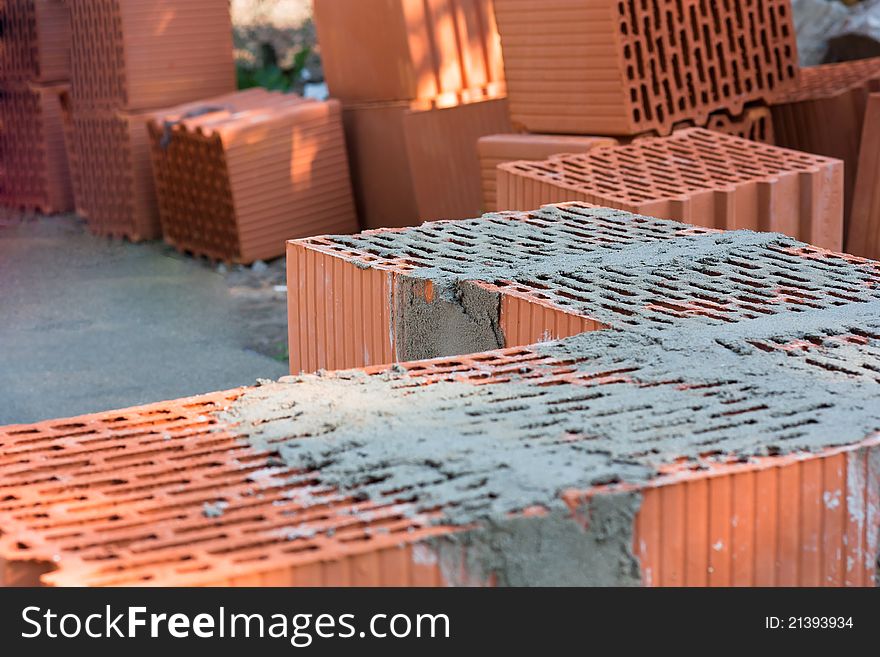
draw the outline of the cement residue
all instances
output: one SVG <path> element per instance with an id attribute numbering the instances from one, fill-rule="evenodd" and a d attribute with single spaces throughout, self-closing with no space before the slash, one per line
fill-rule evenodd
<path id="1" fill-rule="evenodd" d="M 752 343 L 771 335 L 786 340 L 845 331 L 856 321 L 877 321 L 880 304 L 857 304 L 830 311 L 804 312 L 785 322 L 775 317 L 734 326 L 730 332 L 657 331 L 654 335 L 611 331 L 590 333 L 539 348 L 544 353 L 575 364 L 573 375 L 585 384 L 540 385 L 541 380 L 514 379 L 508 383 L 477 386 L 462 381 L 420 385 L 420 380 L 392 370 L 379 378 L 356 373 L 299 377 L 295 382 L 261 387 L 244 395 L 221 420 L 235 424 L 261 449 L 277 451 L 284 463 L 325 485 L 374 500 L 411 499 L 417 512 L 440 507 L 447 522 L 466 524 L 480 519 L 495 518 L 536 505 L 554 508 L 562 491 L 618 481 L 637 483 L 651 479 L 660 465 L 711 454 L 744 458 L 855 443 L 880 429 L 880 407 L 876 382 L 816 366 L 790 368 L 791 357 L 783 351 L 765 351 Z M 880 354 L 866 351 L 863 366 L 880 367 Z"/>
<path id="2" fill-rule="evenodd" d="M 635 518 L 641 503 L 641 496 L 636 493 L 618 493 L 595 496 L 581 512 L 586 517 L 586 526 L 582 525 L 568 509 L 559 509 L 542 516 L 493 519 L 475 529 L 434 539 L 431 544 L 439 557 L 439 562 L 446 581 L 453 586 L 483 585 L 491 581 L 500 586 L 640 586 L 642 581 L 638 561 L 632 552 Z"/>
<path id="3" fill-rule="evenodd" d="M 406 258 L 417 266 L 399 279 L 414 287 L 431 280 L 436 290 L 459 290 L 468 282 L 479 281 L 517 285 L 541 295 L 543 299 L 571 313 L 589 317 L 608 326 L 640 330 L 644 327 L 673 327 L 685 324 L 711 326 L 752 319 L 764 313 L 783 313 L 839 304 L 842 297 L 856 302 L 880 299 L 875 269 L 836 258 L 806 258 L 787 252 L 807 245 L 780 234 L 743 231 L 681 235 L 688 226 L 676 222 L 644 218 L 614 210 L 547 207 L 529 214 L 491 215 L 470 222 L 430 223 L 405 231 L 334 237 L 341 245 L 390 261 Z M 454 311 L 471 319 L 465 335 L 497 333 L 494 316 Z M 444 316 L 433 325 L 426 324 L 424 332 L 451 346 L 461 336 L 444 332 Z M 412 311 L 415 316 L 424 314 L 421 306 Z M 406 315 L 405 305 L 398 304 L 400 313 Z M 523 218 L 535 217 L 539 224 Z"/>
<path id="4" fill-rule="evenodd" d="M 435 289 L 431 301 L 426 300 L 426 281 L 400 278 L 397 284 L 397 290 L 394 325 L 396 329 L 395 341 L 398 361 L 409 361 L 481 352 L 502 348 L 504 344 L 504 338 L 499 325 L 500 315 L 500 295 L 470 283 L 460 283 L 448 289 Z"/>

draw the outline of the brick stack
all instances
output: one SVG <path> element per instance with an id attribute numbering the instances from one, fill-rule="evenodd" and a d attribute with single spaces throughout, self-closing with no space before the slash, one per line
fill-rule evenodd
<path id="1" fill-rule="evenodd" d="M 798 71 L 796 42 L 788 0 L 770 0 L 760 3 L 722 3 L 693 0 L 659 0 L 653 3 L 610 0 L 548 0 L 538 3 L 519 0 L 496 0 L 496 14 L 502 39 L 512 119 L 531 131 L 620 136 L 652 131 L 667 135 L 679 121 L 690 120 L 705 126 L 712 112 L 723 110 L 738 116 L 749 102 L 770 101 L 796 83 Z"/>
<path id="2" fill-rule="evenodd" d="M 231 92 L 235 87 L 229 7 L 225 0 L 193 0 L 183 3 L 166 0 L 80 0 L 70 3 L 72 34 L 72 141 L 79 191 L 77 203 L 94 233 L 137 240 L 158 238 L 160 230 L 152 178 L 146 123 L 151 111 L 172 105 Z"/>
<path id="3" fill-rule="evenodd" d="M 714 229 L 745 229 L 780 232 L 828 249 L 841 250 L 843 234 L 842 162 L 829 158 L 789 150 L 699 128 L 690 128 L 665 137 L 638 140 L 628 145 L 598 148 L 582 155 L 561 155 L 542 162 L 515 162 L 498 166 L 498 205 L 511 210 L 529 210 L 549 202 L 582 201 L 642 214 L 678 220 Z"/>
<path id="4" fill-rule="evenodd" d="M 60 96 L 66 91 L 70 72 L 70 22 L 68 9 L 61 0 L 8 0 L 0 4 L 0 118 L 0 203 L 10 207 L 48 213 L 71 210 L 73 205 L 64 136 Z"/>
<path id="5" fill-rule="evenodd" d="M 862 128 L 868 94 L 880 90 L 880 58 L 869 59 L 804 68 L 798 85 L 775 99 L 772 109 L 776 137 L 779 145 L 839 159 L 845 161 L 845 199 L 846 217 L 850 215 L 857 172 Z"/>
<path id="6" fill-rule="evenodd" d="M 460 218 L 480 213 L 480 170 L 475 141 L 484 135 L 510 131 L 500 46 L 491 0 L 315 0 L 314 11 L 330 94 L 344 103 L 344 118 L 360 219 L 363 227 L 408 226 L 425 219 Z"/>
<path id="7" fill-rule="evenodd" d="M 219 260 L 245 263 L 284 255 L 286 239 L 330 232 L 348 233 L 358 231 L 347 162 L 339 101 L 319 102 L 261 89 L 253 89 L 160 111 L 149 123 L 157 195 L 164 239 L 180 250 Z"/>
<path id="8" fill-rule="evenodd" d="M 761 6 L 663 0 L 656 3 L 573 0 L 552 0 L 536 3 L 513 0 L 496 0 L 496 13 L 504 50 L 505 66 L 512 119 L 515 127 L 537 134 L 538 143 L 546 140 L 539 133 L 613 137 L 624 142 L 668 134 L 676 130 L 698 127 L 772 144 L 774 139 L 767 101 L 794 85 L 798 72 L 795 40 L 788 0 L 773 0 Z"/>

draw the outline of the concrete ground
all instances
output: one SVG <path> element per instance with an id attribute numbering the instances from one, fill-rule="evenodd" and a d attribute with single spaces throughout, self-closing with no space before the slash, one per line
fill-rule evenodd
<path id="1" fill-rule="evenodd" d="M 0 217 L 0 425 L 29 422 L 130 406 L 251 384 L 258 378 L 275 378 L 286 374 L 285 291 L 274 283 L 283 282 L 283 261 L 223 274 L 205 262 L 185 257 L 158 243 L 136 245 L 94 237 L 86 231 L 82 222 L 74 216 L 18 218 Z"/>

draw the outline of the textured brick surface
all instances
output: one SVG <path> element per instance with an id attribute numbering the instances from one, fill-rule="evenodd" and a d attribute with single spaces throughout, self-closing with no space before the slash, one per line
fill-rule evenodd
<path id="1" fill-rule="evenodd" d="M 741 115 L 733 117 L 725 112 L 711 114 L 705 128 L 712 130 L 771 145 L 776 143 L 773 125 L 772 114 L 768 106 L 747 108 Z"/>
<path id="2" fill-rule="evenodd" d="M 19 82 L 15 83 L 0 83 L 0 203 L 6 206 L 50 213 L 71 210 L 73 205 L 69 176 L 60 96 L 67 88 L 62 85 L 41 85 Z"/>
<path id="3" fill-rule="evenodd" d="M 827 158 L 783 149 L 698 128 L 677 131 L 669 137 L 640 140 L 629 145 L 602 148 L 583 155 L 554 157 L 544 162 L 504 164 L 498 168 L 499 205 L 512 210 L 527 210 L 549 203 L 578 200 L 719 229 L 747 228 L 755 230 L 780 232 L 835 251 L 842 248 L 843 228 L 842 162 Z"/>
<path id="4" fill-rule="evenodd" d="M 796 87 L 777 98 L 772 109 L 777 142 L 780 146 L 841 159 L 845 164 L 844 190 L 845 216 L 849 217 L 852 206 L 852 196 L 857 173 L 861 133 L 867 96 L 871 91 L 880 91 L 880 58 L 805 68 Z"/>
<path id="5" fill-rule="evenodd" d="M 497 205 L 497 181 L 496 169 L 498 165 L 509 162 L 527 160 L 538 161 L 563 153 L 579 153 L 586 152 L 596 147 L 617 144 L 614 139 L 603 137 L 590 137 L 538 134 L 524 134 L 511 133 L 491 135 L 479 139 L 477 147 L 480 158 L 482 198 L 482 208 L 485 213 L 501 209 Z"/>
<path id="6" fill-rule="evenodd" d="M 492 0 L 316 0 L 314 7 L 324 69 L 331 94 L 346 103 L 355 102 L 443 99 L 447 103 L 493 98 L 504 92 L 503 65 Z"/>
<path id="7" fill-rule="evenodd" d="M 72 124 L 72 136 L 74 144 L 77 195 L 76 202 L 86 218 L 89 229 L 97 235 L 122 238 L 138 241 L 158 238 L 161 234 L 150 162 L 149 146 L 146 125 L 149 116 L 145 114 L 109 111 L 80 111 L 74 106 Z"/>
<path id="8" fill-rule="evenodd" d="M 496 11 L 504 52 L 506 77 L 513 121 L 533 132 L 581 134 L 631 135 L 655 129 L 665 135 L 678 121 L 691 120 L 703 126 L 711 112 L 723 109 L 738 115 L 747 101 L 770 100 L 793 85 L 797 77 L 797 50 L 788 0 L 770 0 L 760 3 L 726 3 L 691 0 L 667 0 L 630 2 L 573 0 L 495 0 Z"/>
<path id="9" fill-rule="evenodd" d="M 862 134 L 858 173 L 855 185 L 853 206 L 846 245 L 847 252 L 880 260 L 880 94 L 871 94 L 867 106 Z"/>
<path id="10" fill-rule="evenodd" d="M 501 98 L 438 108 L 424 103 L 389 103 L 346 106 L 344 113 L 346 135 L 361 226 L 367 228 L 412 226 L 429 219 L 460 218 L 479 214 L 481 205 L 480 168 L 476 143 L 481 136 L 510 130 L 506 101 Z"/>
<path id="11" fill-rule="evenodd" d="M 70 14 L 65 2 L 61 0 L 5 0 L 0 5 L 0 74 L 0 79 L 39 82 L 54 82 L 68 80 L 70 72 Z"/>
<path id="12" fill-rule="evenodd" d="M 489 543 L 502 560 L 479 569 L 481 535 L 490 541 L 500 522 L 510 538 L 570 523 L 580 537 L 601 504 L 621 495 L 639 496 L 630 524 L 605 538 L 630 540 L 611 559 L 633 560 L 643 585 L 873 586 L 880 524 L 880 440 L 855 419 L 875 412 L 863 404 L 878 383 L 880 271 L 876 262 L 831 253 L 779 237 L 719 233 L 582 205 L 529 213 L 292 243 L 318 256 L 354 263 L 361 275 L 395 273 L 439 282 L 485 265 L 487 278 L 519 270 L 504 294 L 585 317 L 588 308 L 618 318 L 619 328 L 563 341 L 346 373 L 297 377 L 276 386 L 227 392 L 84 417 L 1 428 L 0 575 L 4 584 L 105 585 L 421 585 L 505 583 L 530 543 Z M 533 456 L 505 479 L 514 490 L 530 490 L 530 472 L 555 464 L 562 476 L 536 505 L 509 513 L 490 511 L 510 490 L 487 486 L 510 452 L 524 449 Z M 283 416 L 236 423 L 224 411 L 245 397 L 288 400 Z M 289 460 L 298 449 L 316 455 L 324 446 L 343 462 L 355 450 L 361 466 L 344 489 L 335 484 L 333 459 Z M 436 469 L 372 450 L 391 440 L 408 440 Z M 564 553 L 555 553 L 521 582 L 553 581 L 567 573 Z M 596 464 L 616 459 L 626 476 L 610 482 Z M 459 255 L 490 244 L 491 263 L 471 263 Z M 247 437 L 280 420 L 287 430 L 258 442 Z M 383 431 L 359 435 L 354 426 L 380 416 Z M 462 509 L 491 509 L 465 526 L 455 519 Z M 804 386 L 828 390 L 822 405 L 801 397 Z M 823 434 L 823 447 L 799 450 L 803 434 Z M 356 422 L 326 423 L 349 405 Z M 415 409 L 419 418 L 402 426 L 395 422 L 403 409 Z M 311 415 L 318 414 L 327 435 L 315 436 Z M 349 284 L 347 304 L 367 289 Z M 429 440 L 438 425 L 451 442 Z M 457 412 L 455 391 L 467 403 L 468 413 Z M 563 462 L 573 462 L 578 474 L 571 480 Z M 400 489 L 401 468 L 412 482 Z M 323 279 L 341 268 L 322 267 Z M 314 403 L 333 409 L 324 417 Z M 348 393 L 337 400 L 334 385 Z M 639 272 L 624 264 L 639 261 Z"/>
<path id="13" fill-rule="evenodd" d="M 328 232 L 356 232 L 357 224 L 348 169 L 339 103 L 310 101 L 295 96 L 255 89 L 176 107 L 156 114 L 149 126 L 160 215 L 165 239 L 179 249 L 225 261 L 246 262 L 283 255 L 285 240 Z"/>
<path id="14" fill-rule="evenodd" d="M 82 0 L 70 3 L 72 22 L 72 89 L 78 110 L 121 109 L 132 111 L 154 109 L 231 92 L 235 89 L 231 24 L 228 0 L 190 0 L 183 2 L 172 0 Z"/>

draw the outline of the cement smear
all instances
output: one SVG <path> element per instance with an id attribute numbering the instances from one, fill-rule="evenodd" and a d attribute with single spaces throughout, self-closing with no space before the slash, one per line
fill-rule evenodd
<path id="1" fill-rule="evenodd" d="M 612 210 L 547 207 L 535 212 L 491 215 L 475 221 L 430 223 L 405 231 L 334 237 L 340 244 L 389 261 L 409 260 L 415 268 L 397 279 L 415 287 L 430 280 L 451 305 L 436 321 L 419 306 L 410 311 L 415 320 L 424 318 L 423 333 L 450 347 L 468 342 L 470 336 L 498 334 L 496 313 L 456 308 L 459 290 L 473 280 L 522 287 L 570 313 L 590 317 L 608 326 L 636 330 L 692 325 L 721 326 L 770 314 L 781 314 L 841 304 L 841 300 L 863 302 L 880 299 L 876 269 L 834 257 L 806 258 L 787 252 L 807 246 L 780 234 L 739 231 L 722 233 L 682 234 L 691 227 L 676 222 L 653 219 Z M 460 333 L 444 333 L 460 330 L 446 321 L 447 314 L 467 316 L 470 324 Z M 404 316 L 411 313 L 402 301 L 397 312 Z M 456 353 L 472 353 L 465 348 Z"/>
<path id="2" fill-rule="evenodd" d="M 490 520 L 477 529 L 440 537 L 431 541 L 439 559 L 441 569 L 447 582 L 454 586 L 482 585 L 491 581 L 500 586 L 640 586 L 642 581 L 639 564 L 632 552 L 635 518 L 642 499 L 637 493 L 617 493 L 594 497 L 579 514 L 586 518 L 586 526 L 579 523 L 568 510 L 555 510 L 538 517 L 514 517 Z"/>
<path id="3" fill-rule="evenodd" d="M 499 325 L 500 313 L 500 295 L 473 284 L 462 282 L 445 289 L 435 290 L 434 298 L 430 302 L 426 300 L 426 281 L 398 278 L 394 325 L 397 332 L 395 339 L 398 361 L 409 361 L 488 351 L 504 347 L 504 337 Z"/>
<path id="4" fill-rule="evenodd" d="M 856 443 L 880 429 L 880 388 L 866 374 L 880 366 L 880 354 L 864 352 L 861 377 L 804 362 L 801 367 L 790 367 L 793 358 L 784 351 L 767 351 L 753 344 L 771 335 L 784 341 L 842 333 L 860 323 L 878 326 L 880 302 L 800 314 L 786 323 L 775 317 L 702 333 L 685 329 L 658 331 L 653 335 L 616 331 L 590 333 L 534 349 L 567 363 L 576 382 L 547 385 L 526 368 L 508 384 L 477 385 L 458 380 L 421 386 L 419 379 L 393 370 L 372 378 L 357 372 L 303 377 L 249 391 L 221 419 L 235 425 L 259 448 L 278 452 L 286 465 L 325 485 L 374 500 L 409 500 L 418 512 L 441 507 L 445 521 L 460 525 L 496 517 L 537 505 L 558 509 L 560 492 L 614 482 L 642 483 L 653 477 L 661 464 L 713 454 L 749 457 Z"/>

